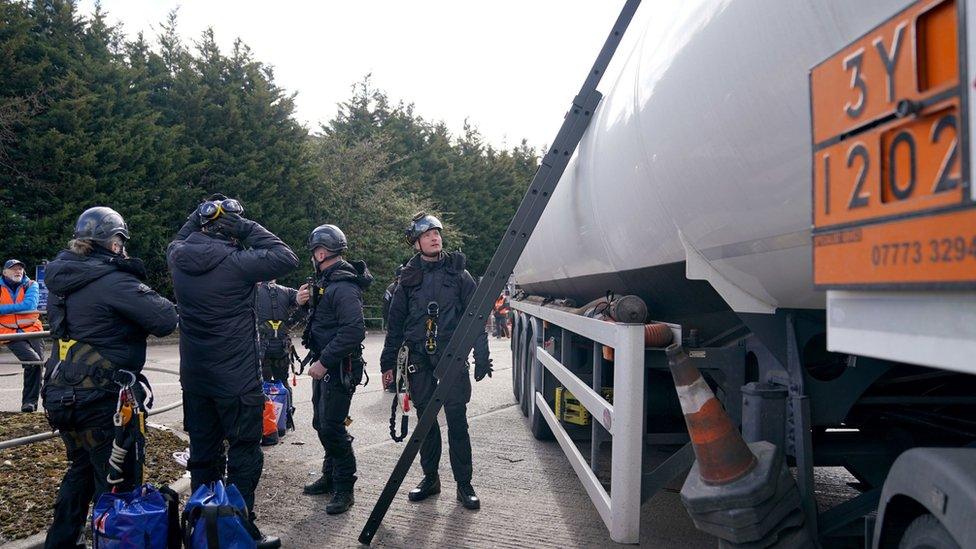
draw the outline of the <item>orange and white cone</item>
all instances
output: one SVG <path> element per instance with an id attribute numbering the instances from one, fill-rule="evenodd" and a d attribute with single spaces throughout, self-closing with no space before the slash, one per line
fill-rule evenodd
<path id="1" fill-rule="evenodd" d="M 676 343 L 666 348 L 670 368 L 695 454 L 701 478 L 706 484 L 721 485 L 735 481 L 750 472 L 757 465 L 757 460 L 709 387 L 680 345 Z"/>

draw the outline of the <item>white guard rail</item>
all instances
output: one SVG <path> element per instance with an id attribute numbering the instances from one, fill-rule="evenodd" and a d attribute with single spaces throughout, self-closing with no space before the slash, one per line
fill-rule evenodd
<path id="1" fill-rule="evenodd" d="M 543 417 L 562 448 L 607 527 L 612 540 L 619 543 L 639 543 L 644 425 L 644 327 L 640 324 L 615 324 L 525 302 L 512 301 L 511 305 L 516 310 L 563 329 L 561 358 L 570 357 L 570 335 L 575 334 L 594 342 L 594 366 L 592 387 L 588 385 L 539 345 L 535 350 L 536 360 L 529 360 L 530 392 L 522 398 L 529 398 L 530 418 L 538 413 Z M 551 410 L 542 393 L 543 368 L 549 371 L 592 414 L 593 448 L 589 465 Z M 612 436 L 610 494 L 605 490 L 595 474 L 599 444 L 604 436 L 603 429 Z M 599 344 L 614 348 L 613 404 L 608 403 L 599 392 L 603 385 Z M 533 345 L 539 339 L 537 334 L 528 344 Z"/>

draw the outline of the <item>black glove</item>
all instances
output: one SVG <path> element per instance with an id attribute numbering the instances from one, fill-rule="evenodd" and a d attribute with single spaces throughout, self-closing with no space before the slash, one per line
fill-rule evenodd
<path id="1" fill-rule="evenodd" d="M 194 211 L 190 213 L 182 227 L 178 230 L 176 237 L 177 240 L 181 240 L 186 238 L 192 233 L 200 230 L 202 225 L 202 220 L 196 208 Z"/>
<path id="2" fill-rule="evenodd" d="M 475 381 L 480 381 L 486 377 L 492 377 L 493 368 L 492 366 L 492 362 L 490 359 L 484 363 L 476 363 L 475 368 L 474 375 Z"/>
<path id="3" fill-rule="evenodd" d="M 232 235 L 242 243 L 243 243 L 248 239 L 251 234 L 256 222 L 239 216 L 235 214 L 229 214 L 229 218 L 231 216 L 236 220 L 232 230 Z"/>
<path id="4" fill-rule="evenodd" d="M 233 238 L 243 243 L 250 234 L 255 222 L 246 219 L 236 214 L 223 214 L 209 224 L 214 228 L 212 230 L 229 238 Z"/>
<path id="5" fill-rule="evenodd" d="M 199 213 L 198 209 L 194 209 L 188 216 L 186 220 L 186 224 L 190 226 L 194 230 L 199 230 L 203 224 L 202 219 Z"/>

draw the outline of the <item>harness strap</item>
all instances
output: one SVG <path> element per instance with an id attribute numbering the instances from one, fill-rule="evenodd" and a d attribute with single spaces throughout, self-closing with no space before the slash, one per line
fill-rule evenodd
<path id="1" fill-rule="evenodd" d="M 70 350 L 77 342 L 77 340 L 69 339 L 58 339 L 59 355 L 59 360 L 63 362 L 63 361 L 67 360 L 67 355 Z"/>
<path id="2" fill-rule="evenodd" d="M 277 338 L 279 337 L 278 331 L 283 321 L 281 320 L 277 321 L 269 320 L 266 322 L 269 324 L 271 328 L 274 332 L 274 337 Z"/>
<path id="3" fill-rule="evenodd" d="M 435 355 L 437 351 L 438 322 L 439 308 L 437 301 L 432 301 L 428 304 L 427 311 L 427 318 L 425 322 L 426 332 L 426 338 L 424 344 L 424 348 L 428 355 Z"/>
<path id="4" fill-rule="evenodd" d="M 391 406 L 390 431 L 391 438 L 396 442 L 402 442 L 406 437 L 408 432 L 410 404 L 408 368 L 409 368 L 409 346 L 403 345 L 398 352 L 397 359 L 396 373 L 394 381 L 395 392 Z M 399 435 L 396 430 L 396 417 L 398 408 L 402 410 Z"/>

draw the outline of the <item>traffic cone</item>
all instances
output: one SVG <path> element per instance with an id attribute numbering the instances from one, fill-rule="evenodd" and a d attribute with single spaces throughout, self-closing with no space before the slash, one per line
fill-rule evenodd
<path id="1" fill-rule="evenodd" d="M 741 478 L 756 467 L 757 460 L 709 387 L 680 344 L 674 343 L 667 347 L 666 352 L 680 403 L 685 419 L 702 481 L 711 485 L 721 485 L 730 483 Z"/>

